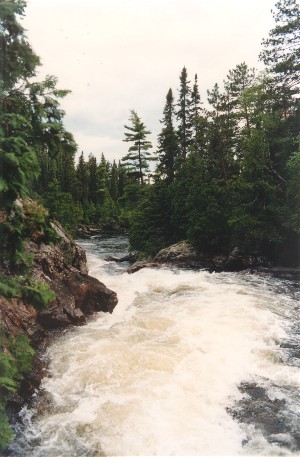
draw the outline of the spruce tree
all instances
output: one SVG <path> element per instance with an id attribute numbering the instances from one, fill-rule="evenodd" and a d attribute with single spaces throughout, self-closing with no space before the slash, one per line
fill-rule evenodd
<path id="1" fill-rule="evenodd" d="M 164 126 L 161 132 L 158 136 L 158 148 L 159 164 L 157 168 L 158 173 L 165 179 L 167 183 L 172 183 L 175 177 L 178 160 L 179 151 L 177 135 L 174 126 L 174 100 L 171 87 L 167 93 L 165 106 L 163 112 L 163 119 L 160 121 Z"/>
<path id="2" fill-rule="evenodd" d="M 204 111 L 201 105 L 202 105 L 198 84 L 198 78 L 196 73 L 195 75 L 194 84 L 191 93 L 190 116 L 190 121 L 192 132 L 191 144 L 190 149 L 193 152 L 204 154 L 206 147 L 207 123 L 207 119 Z"/>
<path id="3" fill-rule="evenodd" d="M 87 166 L 88 184 L 88 200 L 94 204 L 96 204 L 98 199 L 98 188 L 99 184 L 98 173 L 98 169 L 96 157 L 91 154 L 90 154 L 88 158 Z"/>
<path id="4" fill-rule="evenodd" d="M 177 132 L 180 152 L 180 156 L 181 162 L 185 159 L 189 151 L 189 147 L 191 143 L 192 133 L 192 129 L 190 119 L 190 111 L 191 101 L 190 97 L 191 93 L 190 85 L 190 81 L 188 81 L 188 77 L 186 68 L 184 67 L 181 72 L 180 76 L 180 80 L 179 97 L 177 105 L 178 109 L 176 113 L 178 124 Z"/>
<path id="5" fill-rule="evenodd" d="M 116 163 L 114 159 L 113 163 L 110 168 L 109 185 L 109 190 L 111 198 L 116 202 L 119 196 L 118 179 L 118 168 Z"/>

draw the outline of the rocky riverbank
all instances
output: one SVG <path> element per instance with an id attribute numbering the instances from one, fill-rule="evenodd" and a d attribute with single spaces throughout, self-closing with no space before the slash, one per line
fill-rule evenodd
<path id="1" fill-rule="evenodd" d="M 271 273 L 280 277 L 285 277 L 300 278 L 300 269 L 296 266 L 287 267 L 274 265 L 270 260 L 257 254 L 251 254 L 244 252 L 237 247 L 226 255 L 213 255 L 201 252 L 192 247 L 187 241 L 182 241 L 159 251 L 153 258 L 149 258 L 143 261 L 134 262 L 128 269 L 128 273 L 134 273 L 139 270 L 146 267 L 150 268 L 155 267 L 175 267 L 187 269 L 196 269 L 194 270 L 204 269 L 213 272 L 217 272 L 226 271 L 230 272 L 243 271 L 247 270 L 251 272 L 264 273 Z"/>
<path id="2" fill-rule="evenodd" d="M 56 296 L 46 311 L 39 312 L 29 303 L 22 302 L 18 297 L 10 300 L 0 297 L 0 326 L 13 336 L 23 332 L 29 337 L 32 345 L 36 352 L 32 371 L 26 375 L 21 384 L 19 395 L 13 395 L 8 405 L 10 412 L 14 413 L 28 400 L 38 387 L 45 373 L 45 362 L 42 355 L 48 343 L 59 333 L 65 329 L 74 325 L 83 325 L 86 321 L 86 317 L 98 311 L 113 313 L 112 312 L 117 303 L 117 295 L 96 279 L 88 275 L 85 252 L 64 234 L 59 224 L 52 224 L 60 239 L 59 243 L 55 246 L 40 244 L 28 240 L 26 243 L 27 251 L 35 255 L 32 267 L 32 278 L 47 284 L 55 292 Z"/>

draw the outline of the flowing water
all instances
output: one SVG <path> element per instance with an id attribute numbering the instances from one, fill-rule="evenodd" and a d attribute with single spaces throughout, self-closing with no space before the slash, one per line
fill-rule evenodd
<path id="1" fill-rule="evenodd" d="M 128 265 L 103 261 L 106 255 L 125 255 L 127 248 L 127 238 L 120 236 L 107 238 L 103 236 L 79 242 L 87 251 L 90 274 L 98 278 L 118 294 L 119 302 L 112 315 L 99 313 L 89 320 L 87 325 L 67 332 L 50 347 L 47 355 L 50 359 L 49 374 L 44 380 L 34 408 L 22 410 L 23 423 L 8 455 L 33 457 L 120 456 L 265 455 L 300 455 L 300 387 L 299 290 L 296 281 L 242 273 L 223 273 L 211 274 L 205 271 L 158 269 L 144 269 L 132 275 L 125 273 Z"/>

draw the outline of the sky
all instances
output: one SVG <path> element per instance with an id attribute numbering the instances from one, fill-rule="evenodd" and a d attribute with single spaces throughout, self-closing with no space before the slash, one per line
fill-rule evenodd
<path id="1" fill-rule="evenodd" d="M 42 63 L 39 73 L 39 79 L 49 74 L 58 77 L 58 87 L 72 91 L 61 103 L 66 113 L 64 126 L 73 134 L 78 145 L 78 155 L 82 150 L 87 158 L 91 152 L 99 160 L 102 152 L 108 161 L 119 160 L 127 154 L 128 144 L 122 141 L 131 109 L 135 110 L 152 133 L 149 138 L 155 146 L 157 136 L 162 127 L 160 122 L 167 92 L 171 86 L 176 99 L 181 69 L 186 66 L 191 82 L 197 72 L 200 94 L 205 103 L 207 89 L 211 89 L 216 82 L 222 84 L 230 69 L 243 62 L 249 66 L 262 69 L 262 65 L 258 60 L 262 39 L 267 37 L 270 30 L 274 25 L 271 9 L 274 8 L 275 0 L 27 0 L 26 15 L 22 22 L 27 32 L 28 40 L 36 53 L 40 56 Z"/>

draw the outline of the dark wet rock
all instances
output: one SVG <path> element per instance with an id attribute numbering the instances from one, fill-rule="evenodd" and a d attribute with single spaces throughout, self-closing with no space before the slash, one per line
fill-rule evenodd
<path id="1" fill-rule="evenodd" d="M 157 262 L 152 262 L 148 260 L 144 260 L 146 261 L 141 261 L 133 263 L 127 270 L 127 273 L 132 274 L 144 268 L 154 268 L 161 267 L 161 264 Z"/>
<path id="2" fill-rule="evenodd" d="M 120 262 L 120 258 L 118 257 L 112 256 L 108 256 L 103 260 L 110 262 Z"/>
<path id="3" fill-rule="evenodd" d="M 138 255 L 134 253 L 130 253 L 130 254 L 124 256 L 120 258 L 118 257 L 112 256 L 108 256 L 103 260 L 108 261 L 112 261 L 120 263 L 124 262 L 128 262 L 132 264 L 136 262 L 138 257 Z"/>
<path id="4" fill-rule="evenodd" d="M 252 272 L 262 266 L 269 266 L 266 258 L 253 254 L 249 254 L 242 251 L 237 247 L 232 250 L 229 254 L 220 254 L 218 255 L 198 250 L 186 241 L 182 241 L 159 251 L 154 258 L 141 262 L 136 262 L 127 270 L 130 274 L 142 268 L 164 265 L 168 267 L 176 267 L 188 269 L 205 269 L 211 272 L 232 271 L 241 271 L 248 270 Z"/>
<path id="5" fill-rule="evenodd" d="M 229 271 L 239 271 L 247 269 L 252 269 L 257 268 L 261 266 L 268 265 L 268 259 L 257 254 L 250 254 L 241 250 L 240 248 L 236 247 L 229 253 L 227 260 L 226 259 L 224 266 L 224 270 Z"/>
<path id="6" fill-rule="evenodd" d="M 80 237 L 90 236 L 97 235 L 101 233 L 103 233 L 103 227 L 101 226 L 94 227 L 92 226 L 83 225 L 79 225 L 77 229 L 77 235 Z"/>
<path id="7" fill-rule="evenodd" d="M 235 420 L 245 424 L 250 425 L 259 431 L 269 443 L 275 443 L 292 451 L 300 450 L 300 426 L 299 421 L 294 420 L 293 416 L 289 411 L 286 399 L 270 398 L 265 388 L 255 383 L 248 383 L 244 382 L 239 386 L 239 390 L 244 394 L 242 399 L 238 401 L 234 407 L 228 408 L 228 411 Z M 248 439 L 245 444 L 249 441 Z"/>
<path id="8" fill-rule="evenodd" d="M 263 267 L 259 267 L 256 271 L 261 274 L 271 274 L 276 277 L 282 279 L 292 280 L 299 281 L 300 279 L 300 268 L 292 268 L 275 266 L 271 267 L 265 267 L 261 266 Z"/>

